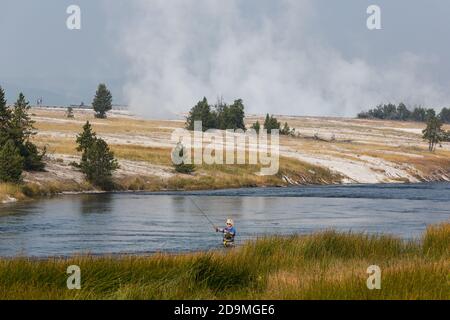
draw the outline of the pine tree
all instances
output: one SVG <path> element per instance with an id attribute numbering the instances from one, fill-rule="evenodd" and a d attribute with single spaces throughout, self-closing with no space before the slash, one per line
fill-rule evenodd
<path id="1" fill-rule="evenodd" d="M 8 182 L 15 183 L 20 182 L 23 168 L 23 160 L 24 160 L 15 144 L 13 140 L 8 140 L 0 149 L 0 181 L 4 182 Z"/>
<path id="2" fill-rule="evenodd" d="M 112 108 L 112 97 L 111 93 L 107 88 L 105 84 L 100 84 L 98 87 L 97 91 L 92 104 L 97 118 L 106 118 L 106 112 L 110 111 Z"/>
<path id="3" fill-rule="evenodd" d="M 397 107 L 397 119 L 399 120 L 406 121 L 410 119 L 411 115 L 411 110 L 410 112 L 404 103 L 400 103 Z"/>
<path id="4" fill-rule="evenodd" d="M 81 171 L 86 174 L 87 179 L 94 184 L 105 189 L 110 189 L 112 186 L 112 173 L 119 168 L 118 163 L 106 142 L 102 139 L 98 138 L 94 138 L 93 143 L 86 149 L 86 158 L 80 163 Z"/>
<path id="5" fill-rule="evenodd" d="M 246 130 L 244 119 L 245 118 L 244 105 L 242 99 L 235 100 L 233 104 L 227 105 L 221 98 L 214 107 L 214 110 L 208 103 L 206 97 L 199 101 L 190 111 L 186 123 L 186 128 L 189 130 L 194 130 L 195 122 L 200 120 L 202 123 L 202 130 L 205 131 L 209 129 L 218 129 L 223 130 L 232 129 L 234 130 L 239 129 Z"/>
<path id="6" fill-rule="evenodd" d="M 270 117 L 268 113 L 267 113 L 265 118 L 264 125 L 264 129 L 268 129 L 269 126 L 270 128 Z"/>
<path id="7" fill-rule="evenodd" d="M 76 143 L 78 144 L 77 151 L 82 152 L 81 163 L 77 165 L 86 176 L 89 181 L 96 185 L 105 189 L 109 189 L 113 186 L 111 180 L 113 171 L 117 170 L 119 167 L 118 163 L 106 142 L 102 139 L 96 137 L 96 133 L 93 132 L 91 124 L 87 121 L 83 128 L 83 132 L 77 136 Z"/>
<path id="8" fill-rule="evenodd" d="M 257 119 L 256 123 L 253 124 L 251 128 L 255 130 L 258 135 L 261 127 L 261 126 L 259 121 Z"/>
<path id="9" fill-rule="evenodd" d="M 78 144 L 77 149 L 78 152 L 82 152 L 82 161 L 86 160 L 86 153 L 90 146 L 92 145 L 96 138 L 96 133 L 92 131 L 92 127 L 88 120 L 85 125 L 83 127 L 83 131 L 81 134 L 77 135 L 76 143 Z"/>
<path id="10" fill-rule="evenodd" d="M 225 128 L 219 128 L 224 130 L 229 129 L 235 129 L 233 130 L 239 129 L 246 130 L 244 121 L 245 115 L 243 101 L 242 99 L 237 99 L 239 100 L 235 100 L 233 104 L 228 107 L 227 121 L 226 126 Z"/>
<path id="11" fill-rule="evenodd" d="M 292 132 L 287 122 L 286 121 L 283 127 L 280 131 L 280 134 L 283 135 L 290 135 Z"/>
<path id="12" fill-rule="evenodd" d="M 5 144 L 8 139 L 9 141 L 9 130 L 10 132 L 12 114 L 10 109 L 7 107 L 6 102 L 5 94 L 1 86 L 0 88 L 0 147 Z"/>
<path id="13" fill-rule="evenodd" d="M 273 131 L 271 130 L 279 130 L 281 126 L 281 125 L 273 115 L 269 116 L 267 113 L 264 124 L 264 129 L 266 129 L 269 134 Z"/>
<path id="14" fill-rule="evenodd" d="M 34 122 L 31 118 L 28 113 L 31 108 L 28 101 L 26 101 L 25 96 L 21 92 L 18 98 L 14 105 L 12 116 L 12 137 L 16 144 L 22 144 L 34 134 L 35 134 L 35 130 L 33 126 Z"/>
<path id="15" fill-rule="evenodd" d="M 45 163 L 44 163 L 43 159 L 47 151 L 45 146 L 40 154 L 39 150 L 36 145 L 27 140 L 20 148 L 21 154 L 24 158 L 24 169 L 30 171 L 44 171 L 45 167 Z"/>
<path id="16" fill-rule="evenodd" d="M 414 121 L 422 122 L 426 121 L 426 110 L 422 107 L 415 107 L 411 115 L 411 119 Z"/>
<path id="17" fill-rule="evenodd" d="M 205 96 L 203 100 L 199 101 L 196 106 L 191 109 L 187 118 L 186 125 L 187 130 L 194 130 L 194 126 L 196 121 L 202 121 L 202 130 L 205 131 L 209 129 L 217 128 L 217 118 L 216 114 L 211 111 L 211 108 Z"/>
<path id="18" fill-rule="evenodd" d="M 445 123 L 450 123 L 450 108 L 443 108 L 440 113 L 439 116 L 440 119 Z"/>
<path id="19" fill-rule="evenodd" d="M 11 110 L 8 109 L 6 104 L 7 102 L 5 97 L 5 93 L 1 86 L 0 87 L 0 128 L 2 128 L 7 125 L 8 125 L 9 121 L 11 121 Z"/>
<path id="20" fill-rule="evenodd" d="M 29 140 L 31 136 L 36 134 L 35 129 L 33 126 L 34 122 L 31 118 L 28 113 L 31 108 L 28 101 L 26 101 L 25 97 L 21 92 L 18 99 L 14 105 L 12 113 L 11 124 L 9 132 L 9 138 L 13 140 L 21 155 L 24 159 L 24 169 L 31 171 L 42 171 L 45 167 L 45 163 L 43 162 L 43 158 L 46 153 L 45 147 L 41 153 L 39 153 L 38 148 Z"/>
<path id="21" fill-rule="evenodd" d="M 431 118 L 431 120 L 435 120 L 436 118 L 436 111 L 434 109 L 428 108 L 430 109 L 426 109 L 426 113 L 425 120 L 428 122 Z"/>

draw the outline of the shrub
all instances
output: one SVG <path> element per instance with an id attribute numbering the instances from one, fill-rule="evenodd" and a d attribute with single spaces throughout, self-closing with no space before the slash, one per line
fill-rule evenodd
<path id="1" fill-rule="evenodd" d="M 74 114 L 73 109 L 72 107 L 68 107 L 67 110 L 66 114 L 67 118 L 74 118 Z"/>

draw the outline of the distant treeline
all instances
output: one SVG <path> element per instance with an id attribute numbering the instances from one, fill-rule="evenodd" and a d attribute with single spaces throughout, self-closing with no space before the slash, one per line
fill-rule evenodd
<path id="1" fill-rule="evenodd" d="M 244 131 L 246 130 L 245 121 L 245 107 L 242 99 L 238 99 L 234 100 L 233 104 L 227 104 L 221 99 L 214 105 L 210 105 L 206 97 L 205 97 L 200 101 L 193 107 L 192 107 L 186 120 L 186 128 L 191 131 L 195 129 L 195 121 L 201 121 L 202 125 L 202 130 L 206 131 L 210 129 L 218 129 L 222 130 L 233 129 L 240 129 Z M 295 129 L 291 129 L 286 122 L 282 128 L 281 123 L 272 115 L 267 114 L 263 125 L 265 130 L 269 133 L 272 133 L 272 130 L 279 130 L 279 134 L 284 135 L 295 135 Z M 261 125 L 258 120 L 250 127 L 258 133 L 260 133 Z"/>
<path id="2" fill-rule="evenodd" d="M 398 105 L 393 104 L 389 104 L 379 105 L 376 107 L 367 111 L 359 113 L 357 116 L 360 119 L 379 119 L 386 120 L 409 121 L 425 122 L 431 117 L 438 117 L 442 122 L 446 123 L 450 123 L 450 108 L 443 108 L 439 114 L 437 115 L 435 110 L 431 108 L 416 107 L 412 110 L 406 107 L 405 103 L 401 103 Z"/>
<path id="3" fill-rule="evenodd" d="M 235 100 L 233 104 L 229 105 L 220 100 L 214 105 L 210 105 L 205 97 L 204 99 L 198 102 L 197 105 L 192 108 L 187 118 L 186 127 L 190 130 L 194 130 L 194 125 L 195 121 L 202 121 L 202 127 L 203 131 L 210 129 L 240 129 L 245 130 L 244 117 L 245 119 L 244 105 L 242 100 L 240 99 Z"/>

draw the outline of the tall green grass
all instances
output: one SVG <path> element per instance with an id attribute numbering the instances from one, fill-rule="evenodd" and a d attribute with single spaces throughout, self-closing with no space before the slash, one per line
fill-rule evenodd
<path id="1" fill-rule="evenodd" d="M 0 259 L 0 299 L 450 299 L 450 255 L 449 251 L 450 223 L 428 227 L 421 241 L 404 241 L 394 237 L 327 231 L 306 236 L 268 237 L 249 242 L 236 249 L 179 255 L 159 254 L 148 256 L 97 257 L 89 256 L 78 256 L 66 259 L 57 258 L 42 260 L 24 258 Z M 367 276 L 366 269 L 371 265 L 378 265 L 382 271 L 382 290 L 369 290 L 366 285 Z M 66 286 L 67 275 L 66 270 L 69 265 L 77 265 L 81 268 L 82 290 L 68 290 Z"/>
<path id="2" fill-rule="evenodd" d="M 427 232 L 424 234 L 423 241 L 423 247 L 424 253 L 428 255 L 445 256 L 450 256 L 450 223 L 445 223 L 437 225 L 432 225 L 427 228 Z"/>

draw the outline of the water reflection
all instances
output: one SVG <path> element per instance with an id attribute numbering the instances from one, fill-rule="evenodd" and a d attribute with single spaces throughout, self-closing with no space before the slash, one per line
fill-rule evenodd
<path id="1" fill-rule="evenodd" d="M 100 214 L 109 213 L 112 211 L 114 198 L 113 194 L 83 194 L 85 195 L 80 195 L 78 200 L 80 207 L 80 214 Z"/>

